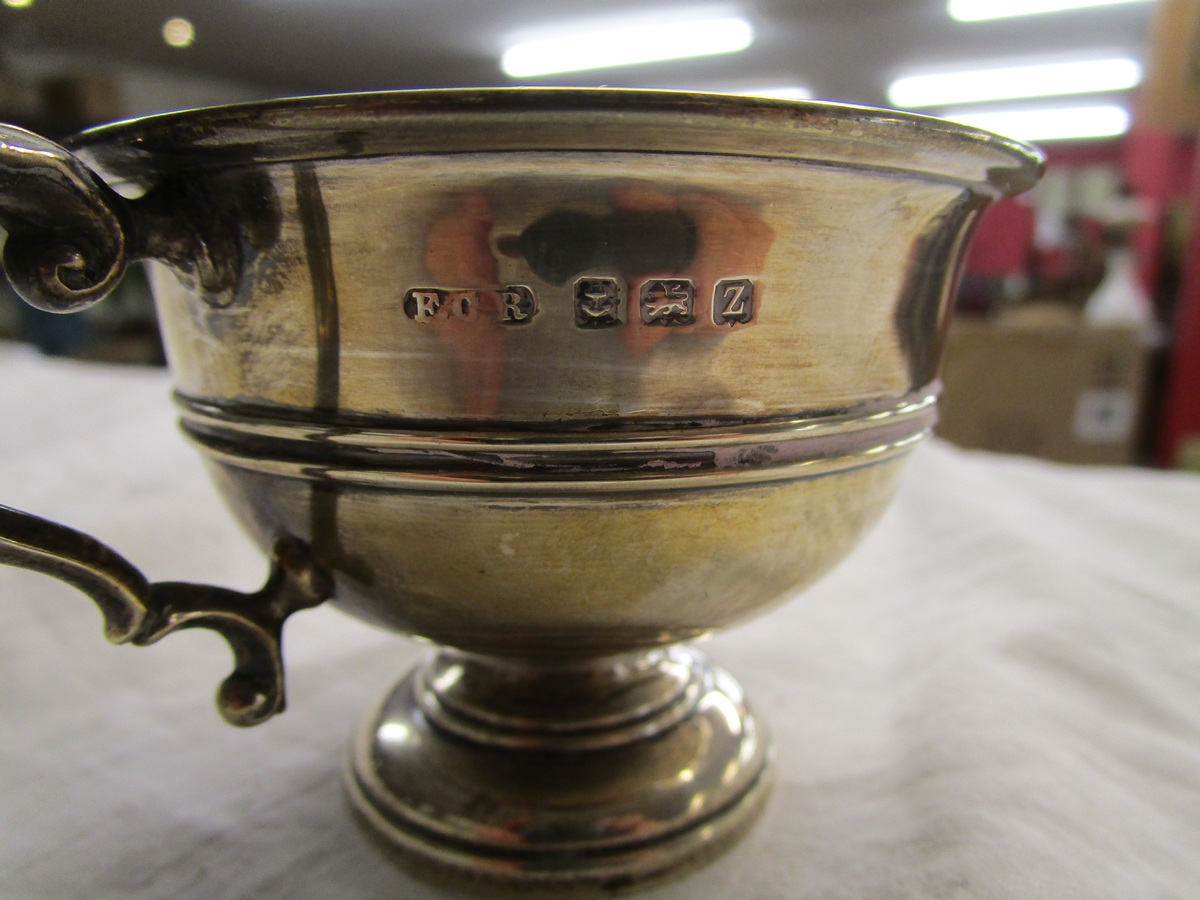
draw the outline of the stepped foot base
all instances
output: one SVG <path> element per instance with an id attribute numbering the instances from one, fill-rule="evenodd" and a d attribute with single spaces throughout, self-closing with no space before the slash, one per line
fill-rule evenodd
<path id="1" fill-rule="evenodd" d="M 751 823 L 766 798 L 770 752 L 766 734 L 744 702 L 738 683 L 691 648 L 678 648 L 562 666 L 523 664 L 443 650 L 408 675 L 386 698 L 359 735 L 347 777 L 349 794 L 358 811 L 388 842 L 422 860 L 467 875 L 524 884 L 613 886 L 657 875 L 727 845 Z"/>

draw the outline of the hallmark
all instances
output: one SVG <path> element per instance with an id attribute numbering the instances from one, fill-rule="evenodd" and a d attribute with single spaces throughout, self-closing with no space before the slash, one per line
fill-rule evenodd
<path id="1" fill-rule="evenodd" d="M 539 300 L 533 288 L 518 284 L 492 290 L 433 287 L 408 289 L 401 304 L 407 318 L 415 322 L 488 320 L 507 327 L 529 325 L 540 312 Z M 690 278 L 655 278 L 642 282 L 637 291 L 639 320 L 643 326 L 683 327 L 696 325 L 696 284 Z M 574 323 L 579 329 L 591 330 L 618 327 L 626 323 L 622 316 L 622 286 L 618 278 L 588 277 L 576 279 L 573 288 Z M 712 318 L 713 324 L 733 326 L 751 323 L 755 313 L 756 288 L 751 278 L 720 279 L 713 289 Z"/>
<path id="2" fill-rule="evenodd" d="M 451 318 L 463 320 L 474 318 L 479 306 L 479 291 L 465 290 L 449 290 L 437 288 L 414 288 L 406 292 L 403 303 L 404 311 L 408 318 L 418 322 L 426 322 L 438 318 Z"/>
<path id="3" fill-rule="evenodd" d="M 525 325 L 530 323 L 539 311 L 536 296 L 531 288 L 521 285 L 513 285 L 505 288 L 502 294 L 503 310 L 500 322 L 505 325 Z"/>
<path id="4" fill-rule="evenodd" d="M 616 279 L 602 278 L 581 278 L 574 283 L 574 311 L 575 323 L 579 328 L 592 329 L 613 327 L 621 324 L 620 311 L 621 300 L 619 284 Z"/>
<path id="5" fill-rule="evenodd" d="M 472 320 L 479 318 L 482 307 L 481 298 L 483 291 L 470 289 L 424 288 L 413 288 L 406 292 L 403 302 L 403 309 L 408 318 L 417 322 L 427 322 L 439 319 Z M 501 320 L 503 324 L 527 324 L 538 312 L 536 297 L 527 286 L 514 285 L 506 287 L 500 293 L 503 300 L 503 314 Z"/>
<path id="6" fill-rule="evenodd" d="M 684 326 L 694 324 L 695 320 L 693 312 L 695 289 L 693 282 L 686 279 L 656 279 L 644 283 L 640 290 L 640 318 L 643 325 L 674 326 Z"/>
<path id="7" fill-rule="evenodd" d="M 440 310 L 444 302 L 443 293 L 435 289 L 428 290 L 410 289 L 404 297 L 403 308 L 408 318 L 418 321 L 426 321 L 435 317 Z"/>
<path id="8" fill-rule="evenodd" d="M 747 278 L 729 279 L 718 282 L 714 290 L 713 303 L 713 322 L 717 325 L 729 325 L 731 328 L 738 324 L 746 324 L 752 321 L 754 312 L 755 287 L 753 281 Z"/>

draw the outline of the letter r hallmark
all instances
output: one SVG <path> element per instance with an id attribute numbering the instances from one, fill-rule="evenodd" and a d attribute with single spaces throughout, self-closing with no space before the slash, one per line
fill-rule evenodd
<path id="1" fill-rule="evenodd" d="M 536 296 L 530 288 L 522 285 L 513 285 L 505 288 L 502 294 L 503 311 L 500 323 L 506 325 L 525 325 L 531 323 L 539 310 Z"/>

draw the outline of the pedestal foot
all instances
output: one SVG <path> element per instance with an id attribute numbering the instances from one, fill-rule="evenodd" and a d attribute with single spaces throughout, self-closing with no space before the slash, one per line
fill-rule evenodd
<path id="1" fill-rule="evenodd" d="M 367 821 L 398 847 L 425 860 L 467 874 L 523 883 L 614 885 L 655 875 L 727 843 L 752 821 L 766 795 L 770 752 L 765 732 L 745 704 L 738 683 L 691 648 L 676 648 L 573 665 L 526 664 L 442 651 L 406 677 L 369 718 L 357 740 L 347 780 L 350 796 Z"/>

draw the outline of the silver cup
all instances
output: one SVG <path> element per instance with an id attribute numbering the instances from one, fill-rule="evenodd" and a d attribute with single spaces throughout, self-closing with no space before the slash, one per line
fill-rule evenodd
<path id="1" fill-rule="evenodd" d="M 934 423 L 940 345 L 965 244 L 989 200 L 1029 188 L 1043 163 L 1031 147 L 931 118 L 842 106 L 664 92 L 520 89 L 411 92 L 293 100 L 158 116 L 87 131 L 65 148 L 9 127 L 0 150 L 0 212 L 8 277 L 31 304 L 66 313 L 102 298 L 132 259 L 148 260 L 184 428 L 241 525 L 275 561 L 265 588 L 252 595 L 192 584 L 149 584 L 131 564 L 87 536 L 16 511 L 0 511 L 0 560 L 53 574 L 88 592 L 104 611 L 109 640 L 146 644 L 179 627 L 209 626 L 229 639 L 237 665 L 218 693 L 219 710 L 231 723 L 252 726 L 284 708 L 280 626 L 290 612 L 327 600 L 372 623 L 431 640 L 438 647 L 368 715 L 346 781 L 357 808 L 387 839 L 424 860 L 516 882 L 615 883 L 660 872 L 737 835 L 760 807 L 769 781 L 770 742 L 734 680 L 684 643 L 762 612 L 812 582 L 850 550 L 891 499 L 906 455 Z"/>

